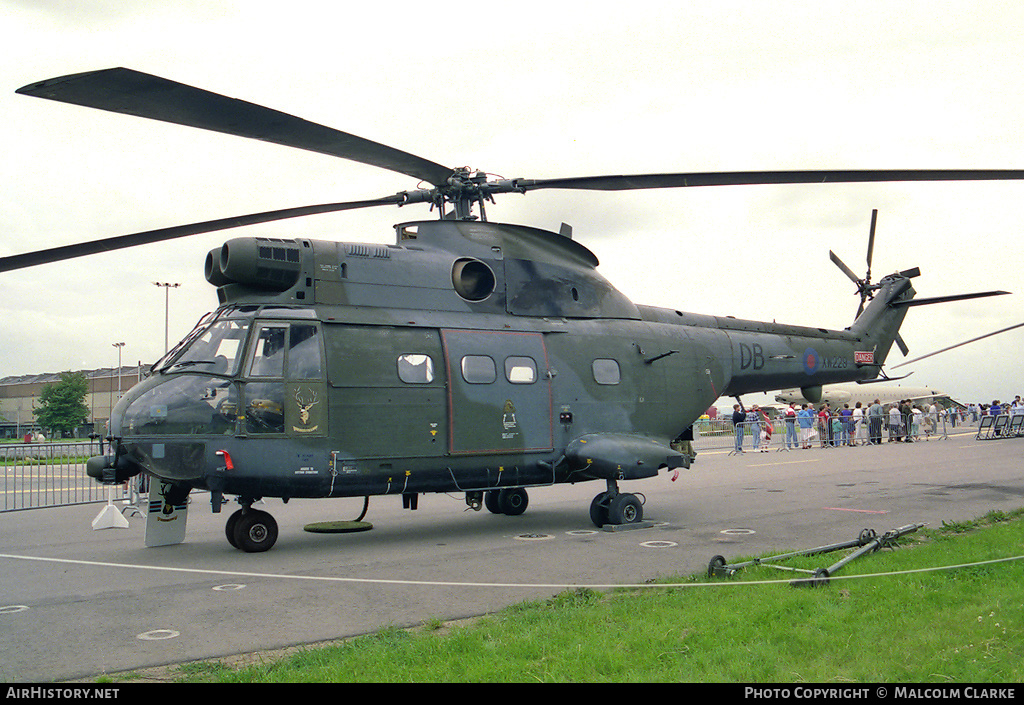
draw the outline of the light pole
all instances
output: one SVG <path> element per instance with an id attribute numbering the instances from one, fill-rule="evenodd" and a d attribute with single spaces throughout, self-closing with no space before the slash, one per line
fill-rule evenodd
<path id="1" fill-rule="evenodd" d="M 124 342 L 113 343 L 112 346 L 118 349 L 118 364 L 116 373 L 117 375 L 117 399 L 119 400 L 121 396 L 121 361 L 122 349 L 125 344 Z"/>
<path id="2" fill-rule="evenodd" d="M 178 288 L 181 283 L 169 283 L 153 282 L 154 285 L 165 289 L 165 355 L 169 348 L 168 330 L 169 308 L 169 288 Z"/>

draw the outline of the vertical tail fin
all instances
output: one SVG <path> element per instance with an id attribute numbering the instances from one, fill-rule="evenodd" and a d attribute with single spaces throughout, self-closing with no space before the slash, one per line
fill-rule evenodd
<path id="1" fill-rule="evenodd" d="M 907 303 L 911 301 L 916 293 L 912 286 L 909 275 L 916 276 L 918 272 L 909 271 L 885 276 L 878 284 L 873 286 L 873 295 L 866 307 L 862 309 L 849 330 L 863 337 L 865 344 L 872 347 L 874 351 L 874 363 L 881 368 L 894 342 L 898 345 L 905 355 L 907 348 L 899 334 L 899 329 L 907 313 Z"/>

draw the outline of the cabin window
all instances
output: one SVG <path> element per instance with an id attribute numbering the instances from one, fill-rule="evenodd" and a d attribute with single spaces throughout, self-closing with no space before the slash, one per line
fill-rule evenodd
<path id="1" fill-rule="evenodd" d="M 434 381 L 434 371 L 433 360 L 429 355 L 419 354 L 402 354 L 397 359 L 398 375 L 402 382 L 413 384 L 427 384 Z"/>
<path id="2" fill-rule="evenodd" d="M 615 359 L 597 359 L 593 361 L 592 368 L 594 379 L 598 384 L 607 385 L 616 385 L 620 383 L 621 379 L 621 375 L 619 365 Z"/>
<path id="3" fill-rule="evenodd" d="M 486 384 L 496 382 L 496 368 L 494 360 L 490 356 L 476 355 L 468 355 L 462 358 L 461 366 L 462 376 L 467 383 L 476 384 Z"/>
<path id="4" fill-rule="evenodd" d="M 505 371 L 507 380 L 511 383 L 516 384 L 531 384 L 537 381 L 537 370 L 536 363 L 533 358 L 518 356 L 511 356 L 505 359 Z"/>

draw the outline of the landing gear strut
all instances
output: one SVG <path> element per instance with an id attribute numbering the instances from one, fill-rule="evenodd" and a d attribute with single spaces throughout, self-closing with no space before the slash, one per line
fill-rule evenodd
<path id="1" fill-rule="evenodd" d="M 620 493 L 617 484 L 614 480 L 608 480 L 608 491 L 596 495 L 590 506 L 590 516 L 592 521 L 598 528 L 608 524 L 617 525 L 637 523 L 643 520 L 643 504 L 639 497 L 630 493 Z"/>
<path id="2" fill-rule="evenodd" d="M 278 535 L 278 527 L 275 519 L 266 511 L 251 509 L 252 501 L 243 502 L 243 507 L 231 515 L 226 523 L 225 530 L 227 539 L 232 546 L 246 552 L 261 552 L 269 550 L 276 542 Z"/>

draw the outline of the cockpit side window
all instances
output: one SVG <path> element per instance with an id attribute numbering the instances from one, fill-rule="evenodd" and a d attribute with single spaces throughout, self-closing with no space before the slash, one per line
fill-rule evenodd
<path id="1" fill-rule="evenodd" d="M 288 377 L 292 379 L 318 379 L 322 377 L 322 370 L 320 344 L 317 325 L 293 323 L 290 328 L 289 339 L 288 364 Z"/>
<path id="2" fill-rule="evenodd" d="M 244 382 L 245 414 L 245 431 L 251 434 L 279 434 L 306 421 L 309 409 L 318 404 L 315 388 L 323 378 L 323 365 L 319 323 L 297 322 L 265 322 L 257 325 L 250 347 L 247 372 L 248 381 Z M 288 421 L 289 415 L 295 413 L 295 403 L 302 412 L 296 421 Z M 296 392 L 299 382 L 303 389 L 315 389 L 305 398 L 306 392 Z"/>
<path id="3" fill-rule="evenodd" d="M 253 342 L 249 373 L 249 377 L 275 377 L 279 378 L 284 376 L 286 343 L 288 330 L 287 324 L 279 325 L 261 325 Z"/>
<path id="4" fill-rule="evenodd" d="M 322 375 L 322 365 L 319 330 L 318 325 L 302 323 L 268 323 L 260 326 L 253 340 L 248 373 L 248 377 L 264 377 L 298 379 L 320 379 Z"/>

